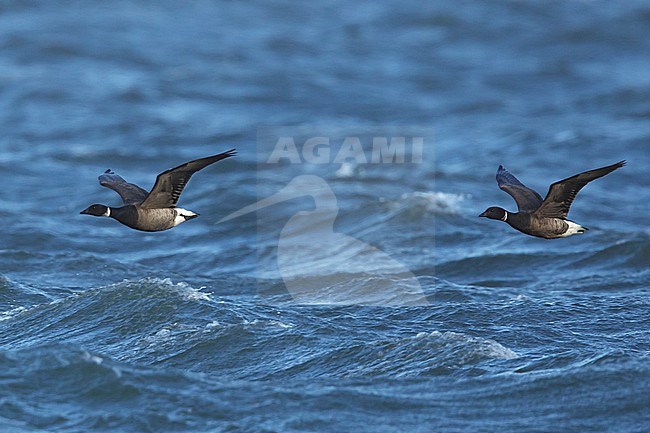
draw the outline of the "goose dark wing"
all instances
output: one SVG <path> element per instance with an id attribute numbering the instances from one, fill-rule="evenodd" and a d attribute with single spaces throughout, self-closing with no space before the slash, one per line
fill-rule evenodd
<path id="1" fill-rule="evenodd" d="M 517 204 L 519 212 L 533 212 L 542 204 L 542 197 L 535 191 L 527 187 L 523 184 L 513 175 L 500 165 L 497 172 L 496 179 L 500 189 L 506 192 L 513 197 Z"/>
<path id="2" fill-rule="evenodd" d="M 233 149 L 226 152 L 216 155 L 195 160 L 185 163 L 159 174 L 151 191 L 145 200 L 141 204 L 141 208 L 166 208 L 175 206 L 185 186 L 193 174 L 209 165 L 221 160 L 235 155 L 236 151 Z"/>
<path id="3" fill-rule="evenodd" d="M 125 205 L 140 203 L 147 197 L 148 193 L 147 191 L 134 184 L 126 182 L 122 177 L 116 174 L 109 168 L 107 171 L 98 177 L 100 185 L 111 189 L 118 193 L 122 199 Z"/>
<path id="4" fill-rule="evenodd" d="M 604 167 L 584 172 L 554 183 L 550 187 L 547 195 L 542 204 L 535 213 L 538 217 L 555 218 L 566 218 L 571 205 L 579 191 L 590 182 L 596 179 L 606 175 L 619 168 L 625 165 L 627 161 L 620 161 L 620 162 Z"/>

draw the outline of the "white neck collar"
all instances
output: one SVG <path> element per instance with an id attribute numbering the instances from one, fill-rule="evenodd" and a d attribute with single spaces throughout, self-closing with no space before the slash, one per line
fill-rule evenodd
<path id="1" fill-rule="evenodd" d="M 501 220 L 505 222 L 507 221 L 508 215 L 507 211 L 504 210 L 505 213 L 504 216 Z"/>

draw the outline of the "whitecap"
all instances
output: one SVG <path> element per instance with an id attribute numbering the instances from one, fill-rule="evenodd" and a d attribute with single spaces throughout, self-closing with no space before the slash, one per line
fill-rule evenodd
<path id="1" fill-rule="evenodd" d="M 466 334 L 448 331 L 444 332 L 436 331 L 429 333 L 418 333 L 415 338 L 423 338 L 434 337 L 445 342 L 458 343 L 464 346 L 468 346 L 470 352 L 487 358 L 504 359 L 515 359 L 519 356 L 513 351 L 494 340 L 471 336 Z"/>
<path id="2" fill-rule="evenodd" d="M 340 179 L 347 179 L 356 177 L 364 173 L 363 169 L 355 162 L 349 161 L 344 161 L 339 169 L 335 172 L 335 176 Z"/>
<path id="3" fill-rule="evenodd" d="M 174 290 L 182 296 L 185 300 L 192 301 L 198 301 L 202 300 L 209 301 L 212 293 L 202 291 L 207 287 L 203 286 L 197 289 L 185 282 L 174 283 L 170 278 L 166 278 L 162 279 L 153 277 L 154 278 L 146 278 L 142 280 L 136 281 L 124 280 L 123 283 L 130 284 L 136 283 L 137 284 L 148 284 L 163 285 Z"/>
<path id="4" fill-rule="evenodd" d="M 9 311 L 0 312 L 0 322 L 11 319 L 13 317 L 23 312 L 29 310 L 25 307 L 21 306 L 8 310 Z"/>
<path id="5" fill-rule="evenodd" d="M 460 213 L 460 203 L 471 196 L 462 194 L 429 191 L 427 192 L 411 192 L 402 194 L 399 199 L 393 200 L 381 199 L 382 202 L 387 203 L 391 210 L 401 209 L 421 211 L 432 214 L 455 215 Z"/>

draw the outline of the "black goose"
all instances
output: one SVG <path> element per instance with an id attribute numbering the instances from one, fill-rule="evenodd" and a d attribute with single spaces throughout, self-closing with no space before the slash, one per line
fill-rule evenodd
<path id="1" fill-rule="evenodd" d="M 588 229 L 574 222 L 566 219 L 571 205 L 579 191 L 590 182 L 626 165 L 626 160 L 620 162 L 604 167 L 584 172 L 554 183 L 550 187 L 548 193 L 544 199 L 535 191 L 527 187 L 503 167 L 499 166 L 496 177 L 499 187 L 513 197 L 518 206 L 518 213 L 510 213 L 500 207 L 490 207 L 479 216 L 506 222 L 512 227 L 528 235 L 549 239 L 560 238 L 583 233 Z"/>
<path id="2" fill-rule="evenodd" d="M 159 174 L 151 191 L 147 191 L 134 184 L 129 183 L 109 169 L 98 178 L 100 185 L 110 188 L 119 194 L 123 201 L 124 206 L 112 208 L 101 204 L 94 204 L 79 213 L 95 216 L 110 217 L 129 227 L 137 230 L 150 232 L 168 230 L 188 220 L 198 217 L 200 214 L 175 206 L 184 188 L 192 175 L 198 171 L 216 162 L 235 155 L 237 151 L 233 149 L 226 152 L 188 162 Z"/>

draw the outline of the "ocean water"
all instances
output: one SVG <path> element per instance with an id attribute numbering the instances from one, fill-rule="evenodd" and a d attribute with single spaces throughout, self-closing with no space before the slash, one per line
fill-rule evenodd
<path id="1" fill-rule="evenodd" d="M 648 219 L 650 196 L 650 7 L 645 1 L 402 1 L 238 2 L 198 1 L 2 2 L 0 12 L 0 432 L 643 432 L 650 431 L 650 234 Z M 178 204 L 202 216 L 161 234 L 136 232 L 112 221 L 78 214 L 93 202 L 117 205 L 120 197 L 98 185 L 96 177 L 110 167 L 130 181 L 149 189 L 159 172 L 186 161 L 237 147 L 238 155 L 194 175 Z M 591 229 L 584 235 L 550 241 L 524 236 L 504 224 L 476 217 L 494 204 L 515 211 L 514 201 L 497 187 L 494 177 L 500 163 L 544 196 L 550 182 L 624 159 L 629 165 L 585 187 L 574 204 L 569 217 Z M 372 163 L 371 138 L 406 136 L 405 162 Z M 269 162 L 280 137 L 291 137 L 300 152 L 296 163 L 286 157 Z M 320 163 L 301 151 L 309 137 L 327 137 Z M 260 210 L 220 221 L 251 205 Z M 347 145 L 354 157 L 335 160 Z M 348 138 L 357 137 L 365 152 L 359 153 Z"/>

